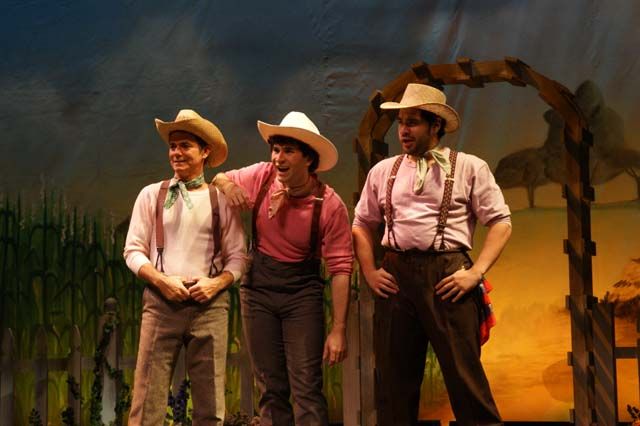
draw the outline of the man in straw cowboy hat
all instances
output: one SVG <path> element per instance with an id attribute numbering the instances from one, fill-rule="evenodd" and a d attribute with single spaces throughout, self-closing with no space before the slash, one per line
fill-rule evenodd
<path id="1" fill-rule="evenodd" d="M 252 207 L 253 260 L 248 282 L 240 287 L 243 325 L 257 384 L 261 393 L 259 405 L 261 425 L 294 425 L 322 425 L 328 425 L 327 401 L 322 393 L 322 359 L 331 365 L 342 361 L 347 353 L 346 330 L 349 283 L 353 259 L 351 234 L 347 210 L 342 200 L 332 188 L 318 180 L 315 172 L 330 170 L 338 160 L 337 150 L 304 113 L 290 111 L 278 126 L 257 121 L 259 133 L 270 146 L 271 160 L 217 175 L 213 183 L 223 191 L 234 205 Z M 327 269 L 332 277 L 333 324 L 325 342 L 323 304 L 324 281 L 320 273 L 320 258 L 325 260 Z M 289 403 L 290 392 L 293 396 L 294 410 Z"/>
<path id="2" fill-rule="evenodd" d="M 225 376 L 229 298 L 225 289 L 243 275 L 246 261 L 246 244 L 239 215 L 216 189 L 208 186 L 204 179 L 204 166 L 220 166 L 227 158 L 227 146 L 223 136 L 215 125 L 191 110 L 181 110 L 174 121 L 166 122 L 156 119 L 156 127 L 161 137 L 168 145 L 169 162 L 174 172 L 172 179 L 146 186 L 139 194 L 134 206 L 124 251 L 127 266 L 138 276 L 148 283 L 143 294 L 143 309 L 132 405 L 128 424 L 139 425 L 161 425 L 165 417 L 169 387 L 177 357 L 182 346 L 186 346 L 186 365 L 192 387 L 193 421 L 194 425 L 222 425 L 225 412 Z"/>
<path id="3" fill-rule="evenodd" d="M 408 84 L 400 102 L 384 102 L 381 109 L 397 110 L 398 137 L 404 154 L 378 162 L 370 171 L 355 211 L 353 230 L 355 250 L 364 276 L 375 297 L 374 346 L 376 358 L 376 394 L 378 425 L 403 425 L 416 424 L 427 345 L 431 344 L 438 358 L 457 422 L 462 425 L 500 424 L 501 420 L 480 361 L 480 346 L 486 340 L 492 319 L 487 293 L 489 289 L 483 276 L 498 258 L 511 233 L 510 212 L 487 164 L 479 158 L 440 146 L 442 135 L 458 130 L 460 120 L 457 112 L 447 104 L 444 92 L 424 84 Z M 472 246 L 473 231 L 478 220 L 489 229 L 477 261 L 473 264 L 466 253 Z M 381 267 L 376 266 L 373 252 L 375 231 L 382 222 L 386 225 L 381 243 L 385 251 Z"/>

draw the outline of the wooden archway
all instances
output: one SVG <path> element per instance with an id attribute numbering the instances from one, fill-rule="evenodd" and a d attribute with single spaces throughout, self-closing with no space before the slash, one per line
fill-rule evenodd
<path id="1" fill-rule="evenodd" d="M 475 62 L 467 58 L 458 58 L 457 63 L 430 65 L 420 61 L 387 85 L 383 90 L 374 92 L 361 122 L 354 146 L 359 162 L 358 189 L 362 188 L 369 170 L 374 164 L 388 156 L 388 146 L 383 139 L 393 123 L 394 116 L 379 109 L 381 103 L 399 99 L 408 83 L 417 82 L 438 86 L 461 84 L 471 88 L 483 88 L 485 83 L 506 82 L 516 86 L 534 86 L 541 98 L 562 116 L 565 122 L 566 181 L 561 192 L 567 203 L 568 238 L 564 242 L 564 251 L 569 257 L 569 295 L 566 300 L 571 316 L 572 349 L 568 361 L 573 371 L 574 407 L 571 414 L 572 421 L 578 425 L 603 424 L 615 424 L 617 415 L 615 356 L 611 368 L 611 358 L 605 349 L 604 358 L 594 354 L 594 324 L 591 310 L 597 302 L 593 296 L 591 257 L 595 255 L 595 244 L 591 239 L 590 203 L 594 201 L 594 192 L 589 179 L 589 149 L 592 143 L 582 112 L 575 102 L 573 93 L 559 83 L 535 71 L 517 58 L 508 57 L 500 61 Z M 344 391 L 345 425 L 376 425 L 373 393 L 374 386 L 373 325 L 373 299 L 370 291 L 360 291 L 350 315 L 349 338 L 352 350 L 345 366 Z"/>

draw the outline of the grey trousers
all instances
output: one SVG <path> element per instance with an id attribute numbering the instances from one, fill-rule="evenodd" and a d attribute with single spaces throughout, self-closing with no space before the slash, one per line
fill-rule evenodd
<path id="1" fill-rule="evenodd" d="M 294 425 L 303 426 L 322 426 L 328 424 L 327 402 L 322 392 L 322 358 L 324 343 L 323 281 L 319 278 L 319 260 L 314 260 L 297 263 L 282 263 L 260 253 L 254 253 L 250 282 L 241 288 L 241 303 L 244 333 L 254 372 L 255 379 L 261 395 L 259 403 L 261 425 L 287 426 Z M 289 399 L 292 393 L 294 403 L 292 408 Z"/>
<path id="2" fill-rule="evenodd" d="M 225 413 L 225 383 L 228 325 L 229 295 L 226 290 L 204 305 L 193 301 L 181 303 L 170 302 L 164 299 L 158 291 L 146 286 L 143 295 L 143 308 L 139 347 L 134 380 L 133 400 L 129 417 L 129 425 L 162 425 L 167 411 L 168 394 L 175 364 L 182 345 L 186 346 L 186 366 L 191 385 L 193 408 L 193 425 L 209 425 L 222 426 Z"/>
<path id="3" fill-rule="evenodd" d="M 480 359 L 479 327 L 481 298 L 477 291 L 470 292 L 455 303 L 441 300 L 439 295 L 435 295 L 434 287 L 440 280 L 458 270 L 461 266 L 470 267 L 472 262 L 462 252 L 448 253 L 418 252 L 403 253 L 388 251 L 384 257 L 383 268 L 394 276 L 400 288 L 399 293 L 386 299 L 375 298 L 374 341 L 376 361 L 376 400 L 379 425 L 417 425 L 420 389 L 424 371 L 427 345 L 431 344 L 438 359 L 449 395 L 450 402 L 458 425 L 501 425 L 501 419 L 491 393 Z"/>

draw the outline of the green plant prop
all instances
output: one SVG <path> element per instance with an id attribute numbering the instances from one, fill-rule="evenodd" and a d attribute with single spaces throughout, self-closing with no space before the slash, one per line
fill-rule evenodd
<path id="1" fill-rule="evenodd" d="M 175 398 L 170 391 L 169 393 L 168 400 L 168 406 L 171 410 L 171 413 L 167 413 L 167 419 L 173 421 L 175 425 L 189 426 L 192 425 L 192 420 L 187 409 L 187 406 L 190 394 L 189 395 L 190 382 L 188 379 L 184 379 Z"/>
<path id="2" fill-rule="evenodd" d="M 71 393 L 73 398 L 83 404 L 83 399 L 81 395 L 80 386 L 79 384 L 71 374 L 66 381 Z M 61 413 L 62 423 L 68 426 L 76 426 L 74 418 L 74 411 L 71 406 L 67 406 Z"/>
<path id="3" fill-rule="evenodd" d="M 29 426 L 43 426 L 42 423 L 41 417 L 39 412 L 34 408 L 31 411 L 28 418 L 28 422 Z"/>
<path id="4" fill-rule="evenodd" d="M 130 407 L 131 403 L 131 393 L 130 386 L 124 382 L 123 370 L 113 368 L 107 360 L 105 355 L 107 350 L 111 335 L 117 327 L 117 320 L 115 316 L 108 316 L 103 326 L 102 337 L 96 349 L 94 357 L 94 367 L 93 372 L 94 378 L 91 390 L 90 409 L 90 426 L 103 426 L 102 419 L 103 374 L 105 370 L 110 378 L 116 382 L 116 388 L 120 389 L 117 399 L 115 409 L 116 417 L 115 424 L 123 424 L 124 416 Z"/>

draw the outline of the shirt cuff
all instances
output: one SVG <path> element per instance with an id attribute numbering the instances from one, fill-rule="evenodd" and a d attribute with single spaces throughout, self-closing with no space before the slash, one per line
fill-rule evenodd
<path id="1" fill-rule="evenodd" d="M 150 259 L 142 253 L 138 253 L 133 255 L 127 263 L 131 271 L 137 276 L 140 269 L 143 265 L 147 264 L 151 264 Z"/>

